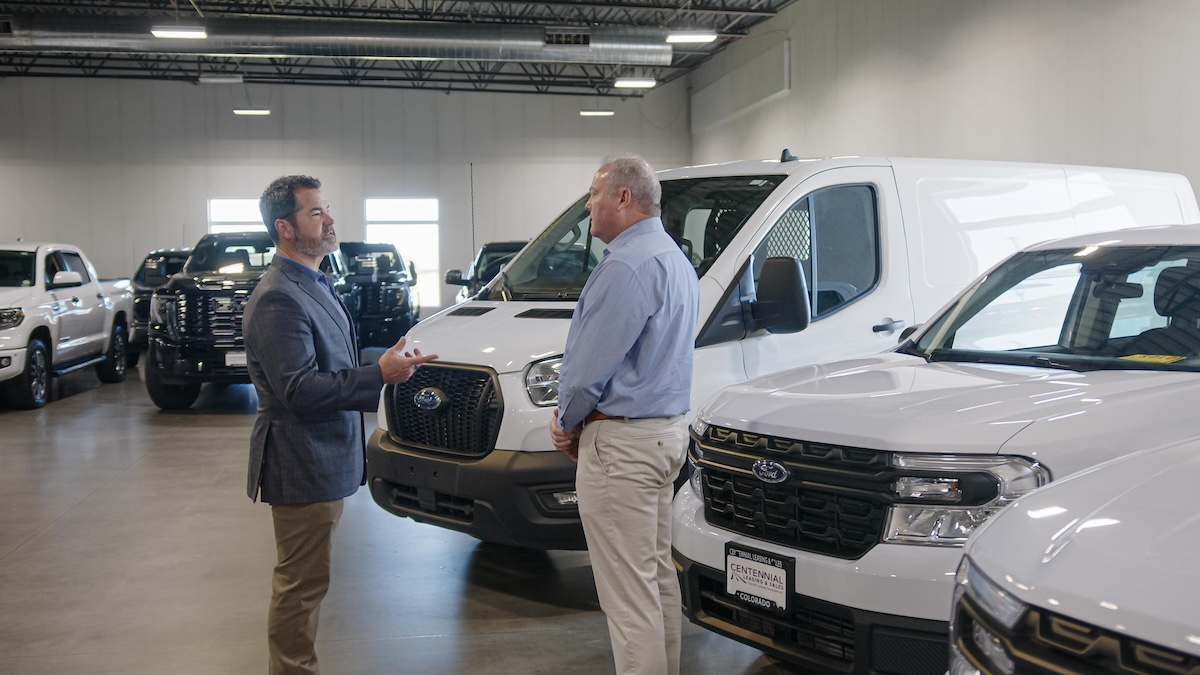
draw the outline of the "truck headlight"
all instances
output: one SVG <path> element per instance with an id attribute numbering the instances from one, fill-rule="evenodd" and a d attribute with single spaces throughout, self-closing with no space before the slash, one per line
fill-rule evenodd
<path id="1" fill-rule="evenodd" d="M 21 324 L 25 316 L 24 311 L 20 308 L 0 309 L 0 329 L 13 328 Z"/>
<path id="2" fill-rule="evenodd" d="M 560 356 L 533 363 L 526 376 L 526 386 L 529 397 L 534 404 L 541 407 L 557 406 L 558 402 L 558 394 L 559 374 L 562 366 L 563 358 Z"/>
<path id="3" fill-rule="evenodd" d="M 944 546 L 962 546 L 972 531 L 1008 503 L 1050 481 L 1050 472 L 1039 463 L 1020 457 L 994 457 L 943 455 L 914 455 L 898 454 L 893 456 L 892 464 L 902 474 L 893 481 L 895 504 L 889 509 L 883 542 L 902 544 Z"/>
<path id="4" fill-rule="evenodd" d="M 951 675 L 972 675 L 977 672 L 958 648 L 959 641 L 971 645 L 970 649 L 990 666 L 989 671 L 1010 675 L 1015 672 L 1015 663 L 1003 640 L 993 632 L 989 625 L 998 625 L 1010 631 L 1017 625 L 1027 608 L 1025 604 L 993 582 L 971 563 L 970 559 L 964 556 L 957 570 L 950 630 L 951 658 Z M 987 621 L 962 620 L 964 613 L 960 606 L 966 595 L 982 616 L 987 617 Z"/>
<path id="5" fill-rule="evenodd" d="M 155 292 L 150 303 L 149 319 L 152 327 L 156 327 L 173 336 L 177 333 L 179 304 L 175 295 L 161 295 Z"/>

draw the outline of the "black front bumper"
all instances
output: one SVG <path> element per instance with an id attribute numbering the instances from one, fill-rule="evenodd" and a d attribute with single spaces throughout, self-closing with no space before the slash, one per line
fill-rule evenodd
<path id="1" fill-rule="evenodd" d="M 249 384 L 250 380 L 247 367 L 226 365 L 227 354 L 244 354 L 244 347 L 219 347 L 210 343 L 199 342 L 175 344 L 151 337 L 147 368 L 154 368 L 161 381 L 167 384 L 206 383 Z"/>
<path id="2" fill-rule="evenodd" d="M 369 441 L 367 453 L 368 482 L 373 499 L 384 509 L 395 515 L 465 533 L 484 541 L 536 549 L 582 550 L 587 547 L 576 506 L 558 506 L 553 493 L 574 491 L 575 464 L 561 452 L 528 452 L 496 450 L 479 459 L 461 459 L 416 453 L 398 445 L 382 430 L 376 430 Z"/>
<path id="3" fill-rule="evenodd" d="M 944 675 L 948 666 L 948 623 L 875 613 L 796 594 L 791 595 L 788 613 L 783 615 L 748 604 L 726 594 L 724 572 L 692 561 L 673 550 L 672 555 L 680 577 L 685 616 L 695 624 L 763 651 L 777 658 L 804 666 L 808 672 L 866 675 Z"/>

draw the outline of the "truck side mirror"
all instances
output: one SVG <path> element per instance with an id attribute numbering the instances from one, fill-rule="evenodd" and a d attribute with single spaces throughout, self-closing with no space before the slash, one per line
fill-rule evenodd
<path id="1" fill-rule="evenodd" d="M 772 333 L 794 333 L 804 330 L 810 323 L 810 302 L 806 280 L 799 260 L 788 257 L 772 257 L 765 261 L 757 283 L 756 295 L 758 299 L 751 304 L 751 313 L 759 326 Z"/>
<path id="2" fill-rule="evenodd" d="M 445 279 L 445 283 L 448 285 L 466 286 L 470 282 L 462 277 L 462 271 L 457 269 L 451 269 L 446 272 Z"/>
<path id="3" fill-rule="evenodd" d="M 50 289 L 54 289 L 68 287 L 77 287 L 82 285 L 82 277 L 80 273 L 76 271 L 59 271 L 55 273 L 49 286 Z"/>
<path id="4" fill-rule="evenodd" d="M 417 275 L 414 263 L 410 260 L 407 265 L 410 283 L 415 285 L 417 282 Z"/>

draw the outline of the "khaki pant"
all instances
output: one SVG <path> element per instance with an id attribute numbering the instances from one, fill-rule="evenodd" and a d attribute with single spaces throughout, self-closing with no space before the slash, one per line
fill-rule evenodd
<path id="1" fill-rule="evenodd" d="M 618 675 L 679 675 L 681 621 L 681 599 L 676 573 L 670 558 L 673 482 L 685 460 L 688 427 L 683 416 L 669 418 L 600 420 L 586 424 L 581 435 L 576 482 L 579 506 L 601 607 L 606 615 Z"/>
<path id="2" fill-rule="evenodd" d="M 343 500 L 292 505 L 271 505 L 277 552 L 277 562 L 273 577 L 273 592 L 268 614 L 269 671 L 272 675 L 314 675 L 320 672 L 315 647 L 320 605 L 329 587 L 333 535 L 343 510 Z"/>

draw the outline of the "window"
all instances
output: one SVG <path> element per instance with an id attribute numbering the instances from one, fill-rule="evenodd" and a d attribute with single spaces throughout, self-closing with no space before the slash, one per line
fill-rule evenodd
<path id="1" fill-rule="evenodd" d="M 879 272 L 878 231 L 874 190 L 867 185 L 833 187 L 815 192 L 798 201 L 782 215 L 755 252 L 755 282 L 763 262 L 769 257 L 793 257 L 801 262 L 809 288 L 813 319 L 821 318 L 866 293 L 877 284 Z"/>
<path id="2" fill-rule="evenodd" d="M 438 199 L 367 199 L 365 205 L 367 242 L 391 243 L 416 271 L 416 286 L 422 307 L 440 307 L 441 275 L 440 267 L 439 226 L 437 222 L 439 216 Z"/>
<path id="3" fill-rule="evenodd" d="M 209 233 L 248 232 L 260 232 L 265 229 L 259 209 L 257 199 L 209 199 Z"/>

